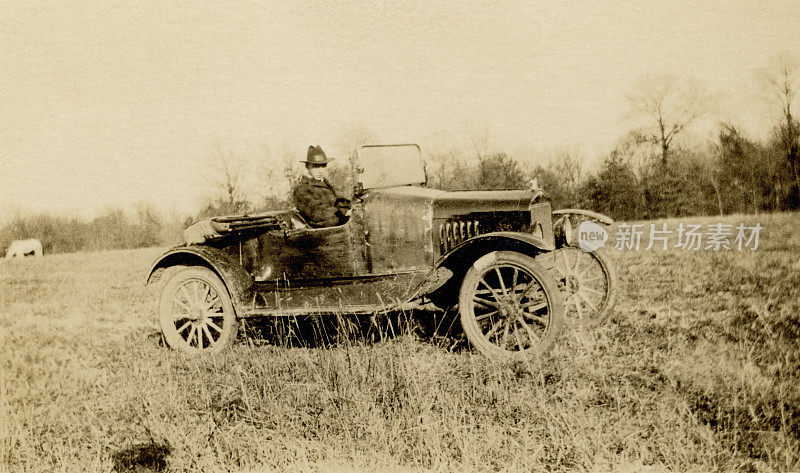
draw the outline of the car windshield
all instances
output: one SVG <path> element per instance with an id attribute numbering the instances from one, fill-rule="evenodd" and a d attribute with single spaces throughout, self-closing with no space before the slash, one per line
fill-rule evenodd
<path id="1" fill-rule="evenodd" d="M 361 180 L 365 189 L 417 184 L 422 184 L 426 182 L 426 178 L 419 146 L 414 144 L 402 145 L 371 145 L 363 146 L 359 153 L 360 164 L 363 169 Z"/>

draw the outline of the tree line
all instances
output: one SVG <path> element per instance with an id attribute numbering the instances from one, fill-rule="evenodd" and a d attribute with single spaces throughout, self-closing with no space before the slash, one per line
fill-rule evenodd
<path id="1" fill-rule="evenodd" d="M 793 210 L 800 208 L 800 126 L 796 112 L 800 59 L 785 55 L 777 58 L 754 75 L 753 83 L 763 102 L 771 108 L 774 119 L 766 138 L 757 139 L 746 135 L 734 121 L 717 119 L 719 103 L 696 82 L 671 76 L 642 76 L 628 95 L 628 114 L 638 124 L 622 136 L 593 172 L 587 172 L 580 156 L 575 153 L 562 152 L 546 162 L 530 165 L 531 159 L 518 161 L 502 152 L 487 153 L 486 136 L 473 140 L 474 156 L 465 157 L 445 152 L 432 157 L 439 165 L 432 181 L 444 189 L 494 189 L 519 187 L 534 177 L 550 195 L 555 208 L 575 207 L 595 210 L 619 219 L 633 220 L 700 215 L 715 215 Z M 704 141 L 679 140 L 700 119 L 715 121 L 711 138 Z"/>
<path id="2" fill-rule="evenodd" d="M 644 146 L 639 133 L 633 132 L 621 139 L 614 149 L 603 158 L 595 171 L 587 173 L 579 156 L 563 152 L 546 163 L 525 166 L 502 151 L 485 156 L 462 158 L 448 154 L 431 157 L 439 165 L 435 173 L 429 176 L 432 186 L 446 190 L 469 189 L 481 190 L 526 188 L 534 177 L 551 198 L 554 208 L 584 208 L 604 213 L 621 220 L 641 220 L 672 217 L 753 213 L 793 210 L 800 208 L 800 191 L 792 163 L 797 154 L 797 146 L 787 150 L 779 134 L 764 142 L 745 137 L 733 124 L 722 123 L 715 140 L 698 149 L 672 145 L 669 151 L 669 159 L 665 161 L 660 151 Z"/>
<path id="3" fill-rule="evenodd" d="M 487 190 L 528 188 L 533 178 L 551 197 L 554 209 L 573 207 L 595 210 L 623 221 L 685 216 L 757 213 L 800 209 L 800 125 L 796 111 L 800 60 L 784 55 L 759 72 L 754 79 L 765 102 L 771 105 L 774 118 L 766 139 L 748 136 L 731 120 L 717 120 L 712 137 L 702 142 L 679 139 L 700 119 L 714 117 L 715 101 L 695 82 L 670 76 L 642 76 L 627 96 L 629 116 L 638 124 L 624 134 L 591 172 L 580 153 L 563 151 L 542 162 L 538 156 L 514 156 L 501 150 L 490 150 L 488 128 L 469 133 L 468 145 L 426 153 L 428 186 L 448 190 Z M 15 239 L 40 238 L 46 253 L 145 247 L 180 243 L 182 229 L 196 220 L 212 216 L 250 213 L 291 208 L 290 188 L 302 174 L 299 155 L 285 148 L 276 153 L 265 147 L 258 159 L 215 145 L 205 167 L 206 187 L 213 190 L 196 214 L 182 217 L 166 217 L 151 205 L 140 205 L 132 213 L 114 208 L 89 221 L 44 213 L 15 216 L 0 226 L 0 251 Z M 363 144 L 381 142 L 380 138 L 362 123 L 343 128 L 338 148 L 332 153 L 342 158 L 331 167 L 329 179 L 346 194 L 353 192 L 358 151 Z M 248 189 L 248 179 L 261 190 L 255 193 Z"/>
<path id="4" fill-rule="evenodd" d="M 603 212 L 615 218 L 632 220 L 700 215 L 715 215 L 793 210 L 800 208 L 800 124 L 796 117 L 798 80 L 800 59 L 783 54 L 755 73 L 752 82 L 760 101 L 770 109 L 774 118 L 765 139 L 748 136 L 734 120 L 720 118 L 720 101 L 694 80 L 666 75 L 642 75 L 626 97 L 628 106 L 627 115 L 635 123 L 590 172 L 579 152 L 561 152 L 542 162 L 539 156 L 515 156 L 500 150 L 491 151 L 488 128 L 469 131 L 468 144 L 425 155 L 429 186 L 448 190 L 480 190 L 526 188 L 534 177 L 552 198 L 554 208 L 577 207 Z M 287 194 L 273 194 L 254 201 L 243 197 L 236 167 L 220 153 L 221 168 L 217 169 L 219 197 L 195 217 L 288 207 Z M 351 190 L 358 149 L 362 144 L 381 142 L 364 124 L 344 130 L 337 155 L 345 157 L 343 165 L 334 166 L 330 180 L 340 189 Z M 279 164 L 262 175 L 283 182 L 283 189 L 288 189 L 301 174 L 297 162 L 300 158 L 284 152 L 270 162 Z M 700 120 L 712 134 L 704 140 L 681 139 Z"/>
<path id="5" fill-rule="evenodd" d="M 534 177 L 550 197 L 554 208 L 583 208 L 602 212 L 620 220 L 638 220 L 672 217 L 795 210 L 800 208 L 800 195 L 793 162 L 799 149 L 796 145 L 787 147 L 780 132 L 764 142 L 745 137 L 733 124 L 722 123 L 714 141 L 699 149 L 676 146 L 670 147 L 668 160 L 664 161 L 659 149 L 648 148 L 636 131 L 626 135 L 603 159 L 595 171 L 587 172 L 578 153 L 560 153 L 545 163 L 530 165 L 503 152 L 465 154 L 449 151 L 426 156 L 429 187 L 447 190 L 492 190 L 529 188 Z M 181 242 L 181 230 L 194 221 L 211 216 L 250 213 L 291 208 L 289 193 L 266 195 L 255 199 L 243 193 L 237 179 L 221 171 L 221 184 L 197 213 L 181 218 L 167 218 L 152 205 L 141 205 L 133 212 L 111 209 L 90 220 L 44 213 L 15 216 L 0 227 L 0 249 L 5 249 L 13 239 L 40 238 L 46 253 L 90 251 L 170 245 Z M 352 188 L 354 180 L 349 165 L 332 167 L 330 178 L 337 187 L 346 191 Z M 300 174 L 295 170 L 283 176 L 287 190 Z M 800 127 L 795 120 L 793 127 L 797 143 Z"/>
<path id="6" fill-rule="evenodd" d="M 5 250 L 13 240 L 32 238 L 41 240 L 45 254 L 150 247 L 180 242 L 181 234 L 180 223 L 166 217 L 152 205 L 139 205 L 132 213 L 119 208 L 108 209 L 97 217 L 87 220 L 72 216 L 61 216 L 45 212 L 13 216 L 0 227 L 0 250 Z"/>

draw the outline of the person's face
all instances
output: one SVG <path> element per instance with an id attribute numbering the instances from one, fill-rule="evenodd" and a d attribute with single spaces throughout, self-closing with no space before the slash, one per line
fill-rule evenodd
<path id="1" fill-rule="evenodd" d="M 310 176 L 315 179 L 320 180 L 324 178 L 326 174 L 327 164 L 308 164 L 307 168 Z"/>

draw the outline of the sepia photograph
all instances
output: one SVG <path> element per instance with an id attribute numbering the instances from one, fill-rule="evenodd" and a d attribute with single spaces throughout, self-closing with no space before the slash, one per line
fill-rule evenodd
<path id="1" fill-rule="evenodd" d="M 796 472 L 800 470 L 800 4 L 795 0 L 393 2 L 291 1 L 0 0 L 0 472 L 645 472 Z"/>

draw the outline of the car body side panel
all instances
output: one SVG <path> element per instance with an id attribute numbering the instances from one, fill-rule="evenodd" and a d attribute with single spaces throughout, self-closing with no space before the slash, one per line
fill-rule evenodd
<path id="1" fill-rule="evenodd" d="M 551 243 L 533 235 L 515 232 L 496 232 L 482 235 L 466 241 L 439 259 L 432 268 L 362 276 L 334 278 L 266 281 L 254 284 L 253 300 L 249 310 L 279 315 L 283 312 L 293 313 L 302 308 L 308 313 L 348 312 L 354 308 L 364 308 L 367 312 L 388 309 L 426 295 L 444 286 L 453 275 L 461 272 L 478 258 L 491 251 L 500 250 L 515 250 L 539 259 L 546 267 L 553 266 L 546 260 L 540 259 L 554 248 Z"/>
<path id="2" fill-rule="evenodd" d="M 328 313 L 376 312 L 398 306 L 408 301 L 425 277 L 428 271 L 410 271 L 399 273 L 337 278 L 265 281 L 256 283 L 253 290 L 253 298 L 244 315 L 278 315 Z"/>
<path id="3" fill-rule="evenodd" d="M 483 214 L 485 218 L 502 218 L 513 213 L 526 215 L 526 222 L 517 222 L 514 230 L 521 231 L 529 224 L 534 194 L 531 190 L 467 191 L 450 192 L 415 186 L 404 186 L 368 191 L 364 197 L 365 221 L 371 272 L 376 273 L 408 269 L 430 268 L 441 254 L 440 227 L 453 217 L 470 214 Z"/>
<path id="4" fill-rule="evenodd" d="M 264 275 L 265 279 L 298 279 L 329 278 L 354 276 L 362 273 L 361 251 L 354 248 L 354 244 L 357 240 L 354 236 L 350 223 L 340 226 L 284 232 L 280 231 L 268 232 L 258 236 L 254 243 L 258 261 L 254 266 L 254 275 Z"/>
<path id="5" fill-rule="evenodd" d="M 432 268 L 436 256 L 432 231 L 432 203 L 436 197 L 446 192 L 422 187 L 407 186 L 367 192 L 363 197 L 366 233 L 372 273 L 382 273 L 415 269 L 419 270 Z"/>

